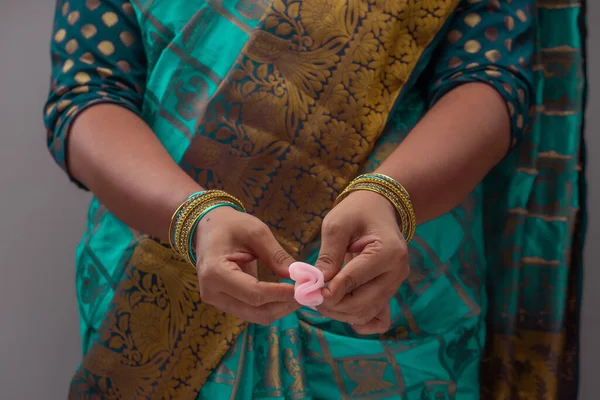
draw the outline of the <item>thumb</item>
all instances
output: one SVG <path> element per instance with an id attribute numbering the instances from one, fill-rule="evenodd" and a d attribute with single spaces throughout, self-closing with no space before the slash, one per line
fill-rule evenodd
<path id="1" fill-rule="evenodd" d="M 343 262 L 345 258 L 351 235 L 350 230 L 333 223 L 328 222 L 324 222 L 321 235 L 321 246 L 315 266 L 323 272 L 325 282 L 330 281 L 341 270 Z"/>
<path id="2" fill-rule="evenodd" d="M 254 255 L 265 264 L 265 266 L 278 275 L 284 278 L 289 278 L 289 267 L 295 260 L 278 242 L 268 227 L 264 224 L 264 228 L 259 232 L 250 233 L 248 236 L 247 241 Z"/>

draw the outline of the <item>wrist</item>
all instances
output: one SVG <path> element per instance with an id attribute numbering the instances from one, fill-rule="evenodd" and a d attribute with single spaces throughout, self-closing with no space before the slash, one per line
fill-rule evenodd
<path id="1" fill-rule="evenodd" d="M 347 196 L 347 200 L 351 198 L 359 204 L 363 210 L 377 210 L 378 214 L 388 216 L 390 221 L 395 221 L 397 216 L 397 211 L 393 204 L 384 196 L 378 193 L 366 190 L 358 190 L 351 193 Z"/>
<path id="2" fill-rule="evenodd" d="M 389 176 L 376 173 L 370 173 L 361 175 L 354 179 L 338 197 L 334 205 L 342 201 L 351 194 L 355 192 L 370 192 L 384 198 L 387 202 L 391 204 L 395 210 L 399 227 L 406 241 L 410 242 L 414 234 L 416 226 L 416 219 L 410 196 L 403 186 Z"/>
<path id="3" fill-rule="evenodd" d="M 206 232 L 218 225 L 223 223 L 228 220 L 235 218 L 241 211 L 236 208 L 233 204 L 223 204 L 220 206 L 207 210 L 201 218 L 199 218 L 198 222 L 192 234 L 193 239 L 192 241 L 194 252 L 197 247 L 200 238 L 204 236 Z"/>
<path id="4" fill-rule="evenodd" d="M 172 218 L 171 225 L 173 228 L 169 233 L 173 250 L 191 264 L 196 265 L 195 248 L 199 235 L 196 235 L 196 231 L 199 224 L 206 216 L 210 212 L 222 208 L 234 208 L 245 213 L 242 203 L 237 198 L 219 190 L 210 190 L 193 194 L 177 209 Z"/>

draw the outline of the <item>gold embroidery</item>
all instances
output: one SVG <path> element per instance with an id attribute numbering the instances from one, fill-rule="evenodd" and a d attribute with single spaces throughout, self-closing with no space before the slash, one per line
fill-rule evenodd
<path id="1" fill-rule="evenodd" d="M 306 388 L 306 384 L 300 366 L 300 361 L 295 357 L 291 348 L 286 348 L 284 351 L 284 361 L 287 372 L 294 378 L 294 382 L 290 386 L 288 389 L 289 392 L 296 393 L 304 392 Z"/>
<path id="2" fill-rule="evenodd" d="M 240 352 L 240 357 L 238 361 L 238 369 L 235 375 L 235 380 L 232 391 L 231 399 L 235 399 L 242 377 L 243 369 L 245 365 L 246 361 L 246 356 L 248 352 L 254 351 L 252 345 L 253 339 L 253 335 L 247 330 L 239 336 L 237 340 L 242 340 L 242 346 Z"/>
<path id="3" fill-rule="evenodd" d="M 267 338 L 268 346 L 268 351 L 264 374 L 264 389 L 279 390 L 283 388 L 281 375 L 281 367 L 280 340 L 278 328 L 277 326 L 271 326 L 269 329 L 269 333 Z"/>
<path id="4" fill-rule="evenodd" d="M 306 391 L 306 384 L 305 377 L 301 368 L 301 355 L 297 358 L 290 347 L 284 349 L 284 364 L 287 371 L 294 380 L 292 384 L 286 390 L 294 395 L 292 396 L 297 396 Z M 292 344 L 299 345 L 299 333 L 298 329 L 288 329 L 285 333 Z"/>
<path id="5" fill-rule="evenodd" d="M 356 388 L 352 391 L 351 396 L 361 396 L 370 395 L 392 388 L 394 384 L 383 379 L 383 376 L 389 364 L 386 362 L 381 361 L 359 360 L 342 361 L 343 368 L 346 374 L 357 384 Z"/>
<path id="6" fill-rule="evenodd" d="M 71 399 L 91 388 L 103 393 L 103 398 L 113 399 L 153 398 L 180 399 L 195 398 L 198 390 L 245 327 L 246 323 L 202 303 L 199 296 L 196 271 L 192 266 L 176 256 L 173 251 L 150 239 L 145 239 L 138 246 L 133 256 L 127 273 L 121 284 L 121 290 L 101 330 L 101 341 L 90 348 L 71 390 Z M 173 382 L 186 382 L 184 386 Z"/>
<path id="7" fill-rule="evenodd" d="M 390 340 L 397 343 L 404 336 L 405 338 L 406 335 L 399 334 L 398 329 L 390 334 L 391 338 L 386 337 L 386 335 L 381 335 L 381 343 L 384 349 L 386 357 L 387 363 L 391 366 L 394 376 L 396 382 L 395 383 L 400 393 L 404 393 L 406 389 L 406 383 L 403 376 L 401 368 L 396 359 L 395 354 L 391 346 L 388 345 Z"/>
<path id="8" fill-rule="evenodd" d="M 334 377 L 337 386 L 340 392 L 342 399 L 347 399 L 348 397 L 347 391 L 342 374 L 340 370 L 338 362 L 333 358 L 330 347 L 324 334 L 323 330 L 318 328 L 314 328 L 314 333 L 317 339 L 323 355 L 324 360 L 329 366 Z"/>
<path id="9" fill-rule="evenodd" d="M 415 1 L 405 5 L 396 2 L 379 0 L 338 2 L 323 0 L 288 1 L 276 0 L 266 14 L 263 28 L 250 37 L 242 55 L 208 107 L 208 113 L 200 124 L 202 132 L 193 141 L 184 158 L 192 175 L 202 184 L 223 189 L 241 198 L 249 211 L 271 226 L 278 240 L 292 253 L 297 255 L 317 234 L 323 217 L 339 192 L 356 173 L 372 149 L 385 124 L 391 108 L 425 47 L 433 38 L 458 1 Z M 267 116 L 263 110 L 283 110 Z"/>
<path id="10" fill-rule="evenodd" d="M 519 389 L 519 398 L 526 399 L 538 399 L 542 397 L 540 393 L 551 396 L 559 393 L 557 373 L 560 362 L 558 355 L 564 351 L 564 333 L 557 333 L 529 331 L 523 330 L 519 336 L 494 334 L 489 342 L 491 345 L 486 355 L 494 361 L 498 371 L 503 373 L 484 377 L 487 384 L 482 386 L 482 398 L 510 398 L 515 387 Z M 567 374 L 575 374 L 575 370 L 568 370 Z M 566 353 L 567 358 L 574 355 Z M 484 359 L 484 364 L 490 361 Z M 565 374 L 563 369 L 560 373 Z"/>
<path id="11" fill-rule="evenodd" d="M 225 378 L 217 377 L 215 380 L 218 382 L 231 382 L 235 376 L 234 372 L 227 366 L 227 363 L 237 352 L 238 347 L 234 345 L 226 354 L 222 359 L 218 367 L 215 371 L 217 375 L 221 375 L 227 377 Z"/>

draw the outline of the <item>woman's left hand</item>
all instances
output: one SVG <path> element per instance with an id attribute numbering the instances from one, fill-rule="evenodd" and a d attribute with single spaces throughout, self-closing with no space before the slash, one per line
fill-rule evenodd
<path id="1" fill-rule="evenodd" d="M 381 195 L 367 191 L 357 191 L 350 194 L 334 208 L 330 212 L 323 221 L 320 253 L 316 265 L 324 273 L 325 281 L 329 283 L 323 291 L 324 303 L 317 308 L 321 314 L 332 319 L 349 323 L 358 334 L 374 334 L 386 332 L 390 327 L 390 301 L 409 274 L 407 245 L 398 225 L 396 211 L 393 205 Z"/>

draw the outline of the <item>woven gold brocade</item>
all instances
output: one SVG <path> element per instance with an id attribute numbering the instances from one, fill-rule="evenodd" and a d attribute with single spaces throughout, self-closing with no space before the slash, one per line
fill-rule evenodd
<path id="1" fill-rule="evenodd" d="M 283 1 L 276 0 L 267 11 L 262 28 L 251 35 L 243 52 L 207 108 L 207 113 L 184 158 L 184 165 L 196 180 L 213 188 L 221 189 L 241 199 L 247 210 L 269 225 L 278 239 L 290 253 L 297 254 L 318 235 L 322 219 L 339 194 L 356 174 L 372 150 L 387 121 L 391 109 L 425 48 L 432 40 L 458 2 L 454 0 L 401 1 L 381 0 L 328 1 L 324 0 Z"/>

